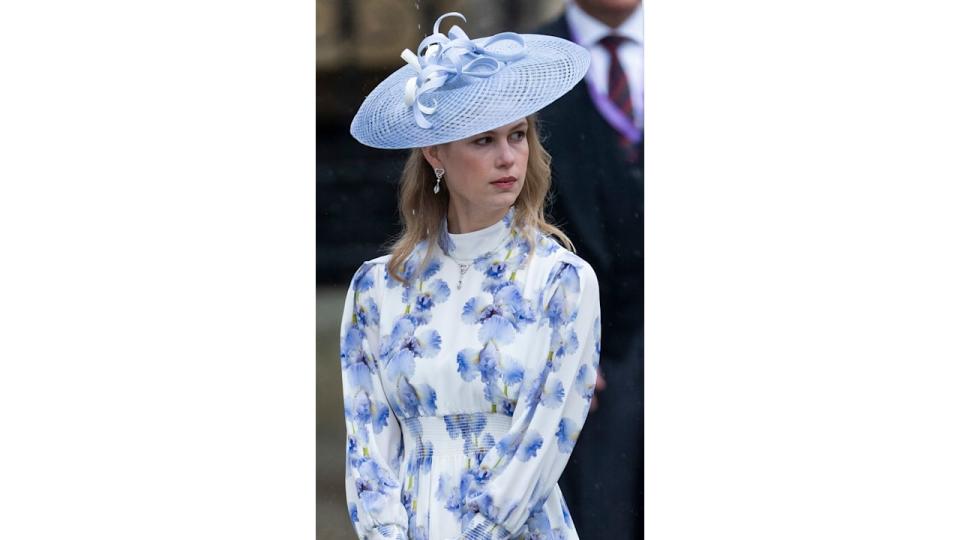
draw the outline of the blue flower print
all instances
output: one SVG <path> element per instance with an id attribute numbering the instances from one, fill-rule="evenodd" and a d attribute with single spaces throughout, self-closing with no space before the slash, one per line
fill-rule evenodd
<path id="1" fill-rule="evenodd" d="M 388 289 L 393 289 L 399 286 L 403 286 L 403 299 L 405 303 L 409 303 L 409 296 L 417 281 L 423 282 L 429 279 L 439 271 L 442 265 L 436 256 L 428 261 L 421 270 L 424 257 L 428 254 L 429 250 L 425 241 L 420 241 L 410 255 L 404 262 L 398 272 L 403 281 L 397 280 L 388 272 L 384 272 L 384 280 Z"/>
<path id="2" fill-rule="evenodd" d="M 509 260 L 513 271 L 523 265 L 529 255 L 531 247 L 530 242 L 527 237 L 514 230 L 507 245 L 509 256 L 506 258 Z M 532 241 L 536 243 L 537 239 L 535 236 Z"/>
<path id="3" fill-rule="evenodd" d="M 564 288 L 559 288 L 548 302 L 546 309 L 546 320 L 552 328 L 559 328 L 574 320 L 576 312 L 576 305 L 571 301 L 571 297 Z"/>
<path id="4" fill-rule="evenodd" d="M 512 226 L 514 216 L 516 211 L 514 207 L 511 206 L 510 208 L 501 220 L 501 223 L 506 227 Z"/>
<path id="5" fill-rule="evenodd" d="M 436 274 L 437 274 L 442 267 L 441 261 L 436 257 L 435 257 L 426 264 L 422 274 L 418 277 L 422 281 L 427 281 Z"/>
<path id="6" fill-rule="evenodd" d="M 558 447 L 562 453 L 571 453 L 579 435 L 578 422 L 565 417 L 560 421 L 556 434 L 558 441 Z"/>
<path id="7" fill-rule="evenodd" d="M 594 370 L 589 366 L 585 364 L 579 367 L 576 377 L 573 389 L 574 392 L 579 395 L 589 404 L 592 398 L 595 388 L 595 384 L 596 376 Z"/>
<path id="8" fill-rule="evenodd" d="M 488 341 L 481 350 L 465 349 L 459 352 L 457 356 L 458 373 L 464 381 L 474 381 L 479 374 L 484 385 L 484 398 L 493 405 L 492 412 L 498 412 L 511 416 L 515 407 L 515 396 L 511 394 L 510 388 L 517 386 L 523 381 L 524 373 L 524 368 L 517 360 L 503 357 L 493 341 Z"/>
<path id="9" fill-rule="evenodd" d="M 599 307 L 596 275 L 587 264 L 542 233 L 531 239 L 509 221 L 447 243 L 449 258 L 436 246 L 419 245 L 400 269 L 407 282 L 388 277 L 389 254 L 367 262 L 352 280 L 341 324 L 341 360 L 347 460 L 347 509 L 359 537 L 415 540 L 481 538 L 485 540 L 575 540 L 574 524 L 555 485 L 581 432 L 593 393 L 599 358 Z M 463 273 L 462 289 L 450 283 Z M 456 261 L 471 261 L 470 269 L 459 268 Z"/>
<path id="10" fill-rule="evenodd" d="M 573 528 L 573 523 L 571 515 L 567 506 L 564 499 L 561 498 L 560 502 L 561 504 L 561 508 L 563 520 L 565 524 L 568 528 Z"/>
<path id="11" fill-rule="evenodd" d="M 424 472 L 428 472 L 432 469 L 434 448 L 432 442 L 427 441 L 425 442 L 418 442 L 417 449 L 417 460 L 412 461 L 413 465 L 414 474 L 419 474 Z"/>
<path id="12" fill-rule="evenodd" d="M 359 522 L 359 518 L 357 509 L 357 505 L 354 503 L 350 503 L 348 506 L 348 510 L 351 521 L 355 523 Z"/>
<path id="13" fill-rule="evenodd" d="M 567 540 L 567 535 L 561 528 L 552 528 L 546 513 L 541 509 L 531 513 L 530 518 L 526 521 L 527 530 L 524 536 L 524 540 Z"/>
<path id="14" fill-rule="evenodd" d="M 501 381 L 503 386 L 497 385 L 495 393 L 490 383 L 485 390 L 485 396 L 487 400 L 495 404 L 499 412 L 508 416 L 513 416 L 516 405 L 517 395 L 519 392 L 519 388 L 524 379 L 525 371 L 521 363 L 514 359 L 509 359 L 504 362 L 504 367 L 501 373 Z"/>
<path id="15" fill-rule="evenodd" d="M 494 253 L 489 253 L 479 257 L 474 260 L 473 266 L 483 274 L 484 280 L 481 286 L 481 290 L 494 294 L 500 289 L 512 283 L 516 278 L 517 272 L 523 265 L 529 252 L 529 247 L 525 240 L 521 238 L 514 232 L 506 253 L 501 257 Z"/>
<path id="16" fill-rule="evenodd" d="M 536 245 L 536 252 L 537 256 L 544 257 L 551 255 L 561 247 L 557 242 L 550 238 L 542 235 Z"/>
<path id="17" fill-rule="evenodd" d="M 579 342 L 575 330 L 571 327 L 568 332 L 563 332 L 558 328 L 554 328 L 551 332 L 550 350 L 553 351 L 553 359 L 558 359 L 575 352 L 579 346 Z"/>
<path id="18" fill-rule="evenodd" d="M 596 369 L 599 365 L 601 350 L 601 327 L 600 318 L 596 317 L 594 321 L 593 328 L 594 342 L 592 362 L 594 368 Z"/>
<path id="19" fill-rule="evenodd" d="M 387 287 L 391 289 L 404 284 L 403 282 L 410 283 L 413 279 L 420 262 L 417 250 L 415 249 L 411 255 L 403 264 L 398 273 L 403 280 L 404 281 L 399 281 L 392 276 L 389 272 L 384 272 L 384 279 L 387 285 Z"/>
<path id="20" fill-rule="evenodd" d="M 410 520 L 410 525 L 408 526 L 409 534 L 411 540 L 429 540 L 429 534 L 426 528 L 422 526 L 418 526 L 413 523 L 413 519 L 415 518 L 415 513 L 408 511 L 411 517 Z"/>
<path id="21" fill-rule="evenodd" d="M 444 416 L 444 422 L 448 436 L 452 439 L 463 439 L 463 454 L 469 458 L 468 464 L 478 463 L 486 453 L 496 443 L 489 433 L 481 435 L 486 426 L 487 418 L 484 413 L 473 413 L 469 414 L 457 414 Z"/>
<path id="22" fill-rule="evenodd" d="M 370 359 L 366 354 L 361 346 L 363 338 L 361 331 L 355 327 L 351 327 L 345 333 L 341 345 L 341 368 L 351 385 L 361 388 L 369 392 L 373 392 L 373 384 L 371 374 Z"/>
<path id="23" fill-rule="evenodd" d="M 482 271 L 485 277 L 490 280 L 499 281 L 505 279 L 508 268 L 507 263 L 503 261 L 488 256 L 479 258 L 475 263 L 475 266 Z"/>
<path id="24" fill-rule="evenodd" d="M 502 374 L 503 382 L 507 385 L 511 387 L 521 383 L 523 380 L 525 372 L 523 365 L 515 359 L 508 359 L 505 364 Z"/>
<path id="25" fill-rule="evenodd" d="M 437 395 L 435 390 L 430 386 L 425 384 L 414 387 L 406 377 L 401 377 L 397 384 L 397 396 L 399 400 L 399 408 L 409 417 L 413 417 L 427 415 L 432 416 L 436 411 L 436 401 Z"/>
<path id="26" fill-rule="evenodd" d="M 466 510 L 461 521 L 462 538 L 474 539 L 505 540 L 511 537 L 510 533 L 500 523 L 519 509 L 516 501 L 502 510 L 494 504 L 493 498 L 488 494 L 477 494 L 469 497 L 465 505 Z"/>
<path id="27" fill-rule="evenodd" d="M 472 414 L 459 414 L 445 415 L 443 418 L 447 432 L 451 439 L 461 438 L 466 439 L 472 436 L 480 434 L 486 426 L 487 420 L 486 416 L 483 414 L 470 413 Z"/>
<path id="28" fill-rule="evenodd" d="M 518 431 L 516 432 L 512 432 L 502 437 L 496 446 L 500 459 L 511 460 L 516 453 L 520 445 L 522 433 Z"/>
<path id="29" fill-rule="evenodd" d="M 401 317 L 394 327 L 389 340 L 384 344 L 382 355 L 385 361 L 387 376 L 391 381 L 402 376 L 412 377 L 415 370 L 415 359 L 423 357 L 430 358 L 436 356 L 440 349 L 442 340 L 440 334 L 435 330 L 424 331 L 419 338 L 414 335 L 418 326 L 408 317 Z"/>
<path id="30" fill-rule="evenodd" d="M 473 381 L 479 373 L 483 381 L 486 382 L 496 377 L 498 370 L 499 353 L 494 343 L 488 342 L 482 349 L 478 351 L 474 349 L 465 349 L 459 352 L 457 356 L 458 371 L 464 381 Z"/>
<path id="31" fill-rule="evenodd" d="M 369 327 L 375 328 L 379 326 L 379 311 L 378 307 L 372 298 L 368 298 L 356 304 L 355 318 L 357 327 L 361 329 L 365 329 Z"/>
<path id="32" fill-rule="evenodd" d="M 373 265 L 369 264 L 364 264 L 357 272 L 354 277 L 351 286 L 355 293 L 367 292 L 373 285 L 373 279 L 371 272 Z"/>
<path id="33" fill-rule="evenodd" d="M 348 456 L 356 456 L 360 450 L 360 445 L 361 443 L 357 440 L 357 436 L 353 434 L 348 434 L 346 439 L 347 453 Z M 347 413 L 348 418 L 353 418 Z"/>
<path id="34" fill-rule="evenodd" d="M 416 275 L 416 268 L 414 268 L 413 274 L 409 277 L 402 293 L 402 299 L 404 303 L 410 303 L 411 295 L 416 293 L 422 286 L 439 271 L 442 266 L 439 260 L 435 257 L 427 263 L 422 272 Z M 419 268 L 419 260 L 417 264 Z"/>
<path id="35" fill-rule="evenodd" d="M 464 306 L 461 319 L 468 324 L 480 324 L 479 339 L 484 342 L 495 341 L 500 344 L 507 344 L 513 341 L 518 331 L 525 325 L 534 321 L 534 314 L 530 303 L 524 299 L 520 291 L 515 284 L 510 284 L 498 290 L 491 304 L 482 305 L 478 297 L 474 297 L 468 300 Z"/>
<path id="36" fill-rule="evenodd" d="M 404 317 L 417 326 L 425 325 L 430 322 L 432 315 L 431 311 L 437 305 L 442 303 L 449 297 L 450 289 L 446 282 L 440 279 L 431 282 L 430 278 L 437 274 L 442 267 L 440 261 L 435 257 L 429 260 L 418 276 L 416 270 L 419 266 L 419 258 L 423 255 L 415 250 L 415 254 L 409 257 L 401 274 L 406 280 L 405 284 L 390 277 L 387 278 L 387 284 L 390 289 L 402 284 L 401 298 L 405 306 Z"/>
<path id="37" fill-rule="evenodd" d="M 523 397 L 528 403 L 535 404 L 540 402 L 546 385 L 547 376 L 552 372 L 553 368 L 548 365 L 543 368 L 536 377 L 527 383 L 523 389 Z"/>
<path id="38" fill-rule="evenodd" d="M 501 385 L 498 380 L 485 381 L 484 388 L 484 397 L 488 402 L 492 404 L 492 412 L 498 412 L 508 416 L 512 416 L 515 409 L 515 400 L 507 393 L 508 389 Z"/>
<path id="39" fill-rule="evenodd" d="M 465 349 L 458 352 L 457 357 L 458 372 L 463 380 L 468 382 L 474 380 L 480 372 L 480 364 L 481 360 L 480 351 L 473 349 Z"/>
<path id="40" fill-rule="evenodd" d="M 426 312 L 433 308 L 435 304 L 442 303 L 449 297 L 450 291 L 449 287 L 445 281 L 439 279 L 430 283 L 425 290 L 418 292 L 414 302 L 416 312 Z"/>
<path id="41" fill-rule="evenodd" d="M 555 380 L 547 384 L 546 384 L 540 397 L 540 401 L 543 406 L 550 408 L 558 408 L 564 403 L 565 393 L 562 381 L 558 380 Z"/>
<path id="42" fill-rule="evenodd" d="M 412 417 L 405 424 L 409 429 L 409 435 L 415 438 L 414 446 L 412 450 L 408 448 L 406 452 L 414 458 L 407 461 L 406 474 L 406 482 L 401 491 L 400 500 L 406 511 L 408 518 L 408 538 L 415 540 L 428 540 L 426 528 L 417 524 L 417 496 L 420 492 L 420 482 L 428 476 L 433 464 L 434 447 L 431 441 L 423 439 L 423 429 L 419 417 Z"/>
<path id="43" fill-rule="evenodd" d="M 371 424 L 375 433 L 380 433 L 384 427 L 386 427 L 389 415 L 389 409 L 386 404 L 371 399 L 368 393 L 364 391 L 359 391 L 351 399 L 347 397 L 348 403 L 345 403 L 345 414 L 347 418 L 361 425 Z M 365 430 L 359 430 L 363 444 L 368 444 Z"/>
<path id="44" fill-rule="evenodd" d="M 443 503 L 445 508 L 457 515 L 461 515 L 463 507 L 463 503 L 470 480 L 468 475 L 453 476 L 449 474 L 441 474 L 438 483 L 438 488 L 436 492 L 436 500 Z"/>
<path id="45" fill-rule="evenodd" d="M 370 290 L 373 285 L 373 276 L 372 271 L 373 265 L 364 264 L 357 272 L 353 279 L 352 286 L 354 293 L 354 310 L 352 322 L 354 326 L 360 329 L 364 329 L 370 327 L 376 327 L 379 323 L 379 310 L 373 299 L 361 294 Z"/>
<path id="46" fill-rule="evenodd" d="M 493 473 L 487 466 L 477 463 L 468 462 L 468 467 L 464 474 L 469 477 L 469 483 L 468 496 L 475 493 L 484 485 L 489 481 Z"/>
<path id="47" fill-rule="evenodd" d="M 545 292 L 549 290 L 552 283 L 557 283 L 557 286 L 546 305 L 545 312 L 545 319 L 551 327 L 558 328 L 576 319 L 577 303 L 580 293 L 580 282 L 577 270 L 572 264 L 562 263 L 551 272 Z"/>
<path id="48" fill-rule="evenodd" d="M 564 262 L 557 265 L 550 273 L 547 279 L 547 285 L 549 286 L 555 283 L 559 283 L 560 288 L 575 293 L 580 293 L 580 279 L 577 267 L 567 262 Z"/>
<path id="49" fill-rule="evenodd" d="M 377 512 L 382 510 L 385 504 L 389 502 L 387 492 L 388 488 L 396 488 L 400 485 L 374 460 L 367 458 L 358 458 L 354 465 L 358 472 L 356 480 L 356 490 L 367 511 Z"/>
<path id="50" fill-rule="evenodd" d="M 456 250 L 456 246 L 449 234 L 446 221 L 445 220 L 440 229 L 440 233 L 438 237 L 438 245 L 443 252 L 448 254 Z"/>
<path id="51" fill-rule="evenodd" d="M 468 500 L 465 505 L 468 511 L 474 513 L 474 514 L 479 513 L 489 516 L 498 516 L 500 513 L 499 509 L 494 505 L 492 497 L 486 493 L 482 495 Z"/>
<path id="52" fill-rule="evenodd" d="M 419 417 L 410 417 L 406 423 L 410 436 L 415 439 L 415 446 L 413 454 L 417 458 L 410 461 L 408 465 L 408 474 L 416 476 L 420 472 L 429 472 L 432 466 L 433 458 L 433 443 L 428 440 L 423 440 L 423 431 L 421 422 Z"/>
<path id="53" fill-rule="evenodd" d="M 496 442 L 490 433 L 485 433 L 481 436 L 471 436 L 464 439 L 463 450 L 463 454 L 467 459 L 465 473 L 471 477 L 471 482 L 478 485 L 484 484 L 490 478 L 490 471 L 484 467 L 479 466 L 489 451 L 494 448 Z"/>
<path id="54" fill-rule="evenodd" d="M 543 445 L 543 438 L 535 430 L 529 430 L 527 434 L 525 435 L 522 443 L 518 451 L 517 456 L 523 463 L 536 456 L 537 452 Z"/>
<path id="55" fill-rule="evenodd" d="M 479 464 L 483 459 L 488 451 L 492 449 L 497 444 L 491 434 L 485 433 L 482 437 L 478 438 L 474 437 L 469 437 L 465 439 L 464 446 L 464 453 L 469 459 L 468 464 Z"/>

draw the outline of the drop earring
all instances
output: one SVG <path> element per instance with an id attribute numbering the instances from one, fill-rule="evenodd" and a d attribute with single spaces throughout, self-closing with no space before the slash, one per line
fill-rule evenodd
<path id="1" fill-rule="evenodd" d="M 435 168 L 434 170 L 436 177 L 436 183 L 433 190 L 434 194 L 438 194 L 440 190 L 440 183 L 441 179 L 445 173 L 445 170 L 441 168 Z"/>

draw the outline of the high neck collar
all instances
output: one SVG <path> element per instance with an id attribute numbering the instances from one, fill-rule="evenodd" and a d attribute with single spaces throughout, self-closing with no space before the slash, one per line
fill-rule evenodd
<path id="1" fill-rule="evenodd" d="M 458 261 L 471 261 L 481 256 L 499 249 L 507 243 L 510 237 L 515 209 L 511 208 L 502 219 L 490 226 L 473 232 L 458 234 L 448 232 L 447 219 L 443 219 L 440 233 L 439 244 L 444 253 Z"/>

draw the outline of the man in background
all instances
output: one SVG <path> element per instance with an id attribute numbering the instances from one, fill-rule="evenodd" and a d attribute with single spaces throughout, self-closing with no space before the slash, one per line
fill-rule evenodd
<path id="1" fill-rule="evenodd" d="M 597 384 L 598 405 L 590 414 L 560 483 L 581 540 L 642 539 L 643 526 L 643 102 L 643 14 L 641 0 L 569 0 L 563 15 L 535 32 L 573 40 L 591 51 L 591 67 L 584 82 L 539 114 L 546 147 L 553 158 L 554 203 L 549 213 L 575 244 L 578 254 L 591 264 L 599 277 L 602 315 L 601 371 L 607 385 Z"/>

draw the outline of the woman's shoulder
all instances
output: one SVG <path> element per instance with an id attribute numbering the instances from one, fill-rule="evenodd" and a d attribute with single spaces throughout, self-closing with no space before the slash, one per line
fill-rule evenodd
<path id="1" fill-rule="evenodd" d="M 382 284 L 386 284 L 387 288 L 393 288 L 405 281 L 411 279 L 419 268 L 423 255 L 423 246 L 418 244 L 413 253 L 405 259 L 399 267 L 393 270 L 397 272 L 400 279 L 391 273 L 391 264 L 395 255 L 391 252 L 363 262 L 355 273 L 350 286 L 355 286 L 361 280 L 368 284 L 367 288 L 374 284 L 378 287 Z M 429 272 L 432 267 L 428 264 L 425 271 Z"/>
<path id="2" fill-rule="evenodd" d="M 355 291 L 360 292 L 366 291 L 372 289 L 381 280 L 385 274 L 385 268 L 391 256 L 388 254 L 365 261 L 364 261 L 354 273 L 350 283 L 350 288 Z"/>
<path id="3" fill-rule="evenodd" d="M 597 282 L 596 273 L 590 264 L 585 260 L 559 243 L 556 239 L 542 232 L 538 232 L 536 252 L 536 258 L 541 260 L 539 266 L 546 271 L 545 281 L 549 283 L 556 280 L 557 276 L 571 271 L 579 277 L 580 281 Z"/>
<path id="4" fill-rule="evenodd" d="M 368 260 L 363 263 L 365 265 L 369 265 L 373 266 L 375 265 L 384 266 L 388 264 L 392 256 L 392 255 L 388 253 L 380 256 L 373 259 Z"/>

